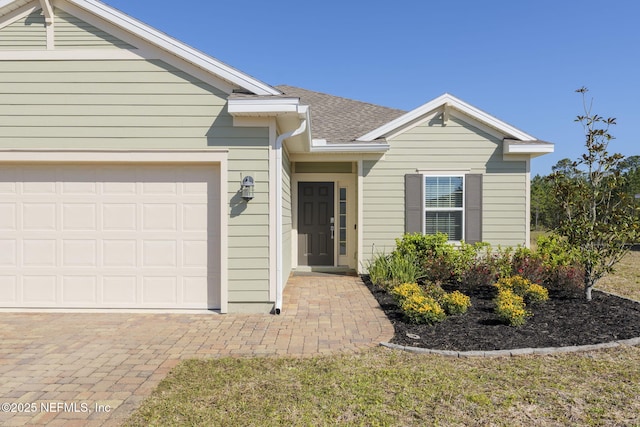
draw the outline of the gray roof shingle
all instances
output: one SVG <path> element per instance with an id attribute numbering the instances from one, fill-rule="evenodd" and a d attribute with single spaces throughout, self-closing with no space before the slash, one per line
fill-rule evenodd
<path id="1" fill-rule="evenodd" d="M 312 125 L 312 139 L 325 139 L 330 143 L 350 142 L 363 135 L 405 114 L 405 111 L 321 93 L 286 85 L 275 86 L 286 96 L 300 98 L 301 104 L 310 106 Z"/>

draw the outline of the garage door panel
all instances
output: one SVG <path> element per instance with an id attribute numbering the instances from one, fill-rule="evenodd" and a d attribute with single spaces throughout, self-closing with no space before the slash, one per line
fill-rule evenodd
<path id="1" fill-rule="evenodd" d="M 143 243 L 142 267 L 173 267 L 177 266 L 177 242 L 168 240 L 145 240 Z"/>
<path id="2" fill-rule="evenodd" d="M 13 267 L 17 267 L 17 250 L 18 244 L 17 240 L 9 239 L 0 240 L 0 266 Z"/>
<path id="3" fill-rule="evenodd" d="M 38 276 L 26 276 L 22 277 L 23 285 L 22 287 L 24 303 L 28 306 L 41 305 L 52 307 L 57 305 L 56 292 L 56 276 L 52 275 L 40 275 Z"/>
<path id="4" fill-rule="evenodd" d="M 209 258 L 207 252 L 207 240 L 193 241 L 185 241 L 182 242 L 182 263 L 184 267 L 193 267 L 206 269 Z"/>
<path id="5" fill-rule="evenodd" d="M 95 306 L 98 302 L 98 278 L 94 276 L 65 276 L 62 280 L 62 304 L 68 306 Z"/>
<path id="6" fill-rule="evenodd" d="M 96 229 L 97 221 L 97 208 L 95 204 L 90 204 L 82 203 L 83 204 L 72 203 L 68 204 L 66 203 L 62 205 L 62 225 L 63 231 L 88 231 Z"/>
<path id="7" fill-rule="evenodd" d="M 12 203 L 0 203 L 0 230 L 13 231 L 17 230 L 17 208 L 16 204 Z"/>
<path id="8" fill-rule="evenodd" d="M 62 267 L 97 267 L 97 242 L 94 240 L 63 240 L 62 247 Z"/>
<path id="9" fill-rule="evenodd" d="M 105 240 L 101 243 L 103 247 L 102 252 L 102 258 L 103 266 L 108 267 L 135 267 L 137 264 L 137 240 Z"/>
<path id="10" fill-rule="evenodd" d="M 0 276 L 0 301 L 3 301 L 6 305 L 11 306 L 17 305 L 18 301 L 18 293 L 17 278 L 14 276 Z"/>
<path id="11" fill-rule="evenodd" d="M 177 206 L 174 204 L 145 204 L 143 207 L 143 216 L 142 227 L 143 231 L 177 231 Z"/>
<path id="12" fill-rule="evenodd" d="M 102 203 L 102 227 L 104 231 L 119 230 L 128 230 L 133 231 L 137 229 L 137 213 L 136 204 L 132 203 Z"/>
<path id="13" fill-rule="evenodd" d="M 152 276 L 143 278 L 142 301 L 142 305 L 168 305 L 166 306 L 178 305 L 178 290 L 177 279 L 174 277 Z"/>
<path id="14" fill-rule="evenodd" d="M 55 201 L 48 203 L 25 203 L 22 205 L 23 211 L 22 215 L 23 225 L 23 229 L 26 231 L 49 231 L 56 230 L 57 224 L 57 209 Z"/>
<path id="15" fill-rule="evenodd" d="M 137 304 L 137 276 L 132 276 L 118 275 L 114 276 L 104 275 L 102 288 L 103 304 L 110 307 L 135 307 Z"/>
<path id="16" fill-rule="evenodd" d="M 22 243 L 23 252 L 22 253 L 23 264 L 28 267 L 56 267 L 56 240 L 50 240 L 36 239 L 30 240 L 24 239 Z"/>
<path id="17" fill-rule="evenodd" d="M 0 166 L 0 267 L 0 307 L 93 308 L 211 308 L 220 306 L 220 201 L 211 194 L 219 194 L 219 170 L 218 166 L 161 165 L 43 165 Z"/>

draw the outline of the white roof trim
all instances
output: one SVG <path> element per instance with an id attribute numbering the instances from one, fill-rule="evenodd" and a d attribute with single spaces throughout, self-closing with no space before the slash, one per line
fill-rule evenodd
<path id="1" fill-rule="evenodd" d="M 535 140 L 536 138 L 502 121 L 479 109 L 468 104 L 452 95 L 446 93 L 431 101 L 376 129 L 358 138 L 357 141 L 372 141 L 384 136 L 441 107 L 446 106 L 458 110 L 475 119 L 483 123 L 500 131 L 506 135 L 523 140 Z"/>
<path id="2" fill-rule="evenodd" d="M 249 99 L 228 99 L 228 111 L 231 115 L 236 116 L 263 114 L 270 114 L 275 115 L 280 114 L 293 113 L 301 115 L 306 115 L 309 106 L 299 104 L 299 98 L 290 98 L 260 99 L 253 98 Z"/>
<path id="3" fill-rule="evenodd" d="M 209 56 L 137 20 L 105 4 L 95 0 L 65 0 L 70 3 L 90 12 L 150 43 L 174 55 L 240 87 L 259 95 L 281 95 L 280 91 Z"/>
<path id="4" fill-rule="evenodd" d="M 504 141 L 503 148 L 503 154 L 545 154 L 554 152 L 554 145 L 552 144 L 540 143 L 542 144 L 518 144 L 517 142 L 513 143 L 508 141 Z"/>
<path id="5" fill-rule="evenodd" d="M 361 152 L 368 153 L 384 153 L 390 149 L 390 145 L 386 143 L 351 143 L 329 144 L 325 139 L 312 139 L 311 144 L 310 151 L 320 153 L 357 153 Z"/>

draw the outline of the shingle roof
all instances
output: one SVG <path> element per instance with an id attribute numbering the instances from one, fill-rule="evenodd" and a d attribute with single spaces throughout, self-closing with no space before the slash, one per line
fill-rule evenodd
<path id="1" fill-rule="evenodd" d="M 349 142 L 403 115 L 406 111 L 386 107 L 299 88 L 285 85 L 275 87 L 287 96 L 300 98 L 301 104 L 310 106 L 312 125 L 312 139 L 324 139 L 332 143 Z"/>

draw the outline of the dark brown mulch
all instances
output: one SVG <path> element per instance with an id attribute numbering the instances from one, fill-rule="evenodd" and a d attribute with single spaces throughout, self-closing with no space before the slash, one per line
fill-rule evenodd
<path id="1" fill-rule="evenodd" d="M 593 291 L 593 299 L 589 302 L 581 295 L 550 291 L 550 300 L 545 303 L 531 307 L 534 314 L 523 327 L 513 327 L 500 323 L 493 311 L 494 290 L 490 288 L 473 288 L 443 286 L 448 292 L 457 289 L 471 297 L 472 306 L 465 315 L 451 316 L 436 325 L 419 325 L 408 323 L 390 295 L 385 291 L 374 285 L 365 277 L 365 282 L 395 328 L 395 334 L 391 342 L 401 345 L 443 350 L 464 351 L 481 351 L 555 347 L 595 344 L 640 337 L 640 303 L 621 298 L 597 291 Z M 407 334 L 419 335 L 419 339 L 409 337 Z"/>

